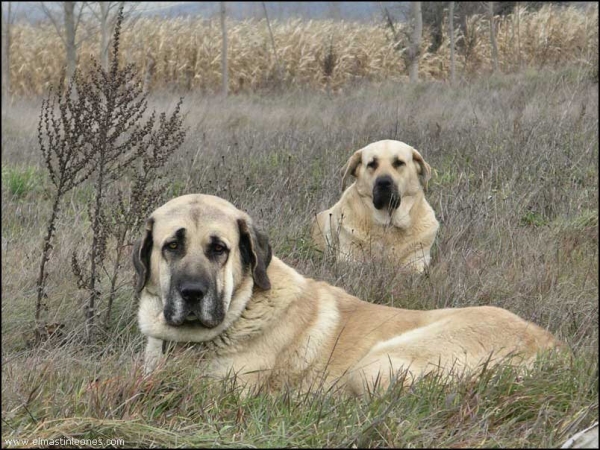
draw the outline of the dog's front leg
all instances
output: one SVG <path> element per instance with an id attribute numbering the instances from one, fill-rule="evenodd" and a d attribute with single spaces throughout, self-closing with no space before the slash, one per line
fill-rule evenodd
<path id="1" fill-rule="evenodd" d="M 163 356 L 163 340 L 147 336 L 147 341 L 144 358 L 144 374 L 147 375 L 154 371 L 160 362 Z"/>

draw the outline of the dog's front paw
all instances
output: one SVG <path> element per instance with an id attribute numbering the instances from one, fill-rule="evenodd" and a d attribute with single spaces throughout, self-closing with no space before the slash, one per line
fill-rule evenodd
<path id="1" fill-rule="evenodd" d="M 144 360 L 144 375 L 148 375 L 156 369 L 160 362 L 163 356 L 163 341 L 159 339 L 148 337 L 145 351 Z"/>

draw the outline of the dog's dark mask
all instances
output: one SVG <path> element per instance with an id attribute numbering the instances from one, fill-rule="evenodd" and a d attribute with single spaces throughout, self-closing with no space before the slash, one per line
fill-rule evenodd
<path id="1" fill-rule="evenodd" d="M 394 210 L 399 207 L 401 200 L 398 189 L 392 178 L 388 174 L 377 178 L 374 185 L 372 195 L 373 193 L 373 203 L 376 209 L 379 210 L 385 209 Z"/>

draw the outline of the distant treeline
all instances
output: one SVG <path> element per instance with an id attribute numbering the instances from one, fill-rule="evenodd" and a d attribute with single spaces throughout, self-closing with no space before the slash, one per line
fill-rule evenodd
<path id="1" fill-rule="evenodd" d="M 298 85 L 338 90 L 358 80 L 407 80 L 406 50 L 409 43 L 409 22 L 399 20 L 399 14 L 392 11 L 396 35 L 395 39 L 388 23 L 361 23 L 326 20 L 312 21 L 295 20 L 271 22 L 275 49 L 272 44 L 266 20 L 227 21 L 229 88 L 231 92 L 249 91 L 276 86 Z M 132 19 L 124 24 L 121 58 L 139 67 L 140 76 L 145 75 L 152 89 L 200 90 L 215 93 L 221 86 L 221 28 L 218 19 L 187 18 L 166 19 L 152 18 Z M 519 5 L 506 14 L 495 16 L 495 23 L 500 71 L 507 73 L 529 68 L 553 68 L 576 64 L 597 74 L 598 58 L 598 3 L 591 3 L 584 7 L 545 5 L 538 9 L 527 9 Z M 13 25 L 10 52 L 10 76 L 12 94 L 41 94 L 52 84 L 57 83 L 66 64 L 64 44 L 51 23 L 32 24 Z M 490 36 L 490 22 L 485 14 L 455 14 L 454 26 L 456 38 L 456 78 L 468 79 L 492 72 Z M 438 25 L 431 19 L 432 11 L 423 8 L 424 23 L 419 66 L 419 79 L 447 80 L 449 76 L 450 52 L 447 8 L 440 8 Z M 77 49 L 78 67 L 89 67 L 92 57 L 99 58 L 99 36 L 90 32 Z"/>

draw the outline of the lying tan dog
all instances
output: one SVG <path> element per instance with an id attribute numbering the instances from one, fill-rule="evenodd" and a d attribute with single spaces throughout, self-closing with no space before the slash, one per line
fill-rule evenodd
<path id="1" fill-rule="evenodd" d="M 391 140 L 383 140 L 371 144 L 355 152 L 346 163 L 342 183 L 342 197 L 333 207 L 318 213 L 312 227 L 313 239 L 319 249 L 331 251 L 342 260 L 367 261 L 375 257 L 385 257 L 416 272 L 423 271 L 430 261 L 430 251 L 439 227 L 433 210 L 426 200 L 423 190 L 431 176 L 431 169 L 417 150 L 402 142 Z M 353 175 L 357 180 L 345 191 L 346 185 Z"/>
<path id="2" fill-rule="evenodd" d="M 257 229 L 251 218 L 228 202 L 217 197 L 197 194 L 178 197 L 159 208 L 148 218 L 145 235 L 134 247 L 134 264 L 137 274 L 137 290 L 141 292 L 138 320 L 141 331 L 147 338 L 145 369 L 150 373 L 160 361 L 163 341 L 199 342 L 205 351 L 203 363 L 206 374 L 218 377 L 233 373 L 248 387 L 262 384 L 273 390 L 286 385 L 302 390 L 320 383 L 328 387 L 335 383 L 345 391 L 358 394 L 372 388 L 377 378 L 384 387 L 399 370 L 408 370 L 408 380 L 438 367 L 460 369 L 473 368 L 491 356 L 494 361 L 513 353 L 520 363 L 531 363 L 538 351 L 551 348 L 558 344 L 550 333 L 506 310 L 490 306 L 424 311 L 405 310 L 364 302 L 336 287 L 304 277 L 272 254 L 267 237 Z"/>

